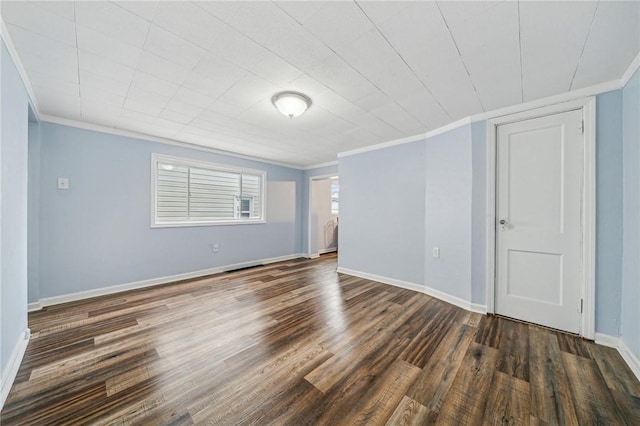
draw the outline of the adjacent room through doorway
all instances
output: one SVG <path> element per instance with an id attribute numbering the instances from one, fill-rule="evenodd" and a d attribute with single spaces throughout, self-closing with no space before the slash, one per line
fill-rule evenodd
<path id="1" fill-rule="evenodd" d="M 328 176 L 311 177 L 309 185 L 310 190 L 309 203 L 309 227 L 308 231 L 309 235 L 308 239 L 309 243 L 308 252 L 310 257 L 314 258 L 322 254 L 338 251 L 338 225 L 339 203 L 339 179 L 337 175 L 326 175 Z"/>

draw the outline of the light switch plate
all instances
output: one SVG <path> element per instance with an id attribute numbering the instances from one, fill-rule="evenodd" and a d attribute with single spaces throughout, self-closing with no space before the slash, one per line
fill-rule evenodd
<path id="1" fill-rule="evenodd" d="M 58 178 L 58 180 L 57 185 L 58 189 L 65 190 L 69 189 L 69 179 L 67 178 Z"/>

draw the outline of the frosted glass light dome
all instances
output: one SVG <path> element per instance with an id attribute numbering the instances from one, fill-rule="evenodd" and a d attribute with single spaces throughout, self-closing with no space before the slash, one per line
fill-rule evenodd
<path id="1" fill-rule="evenodd" d="M 294 92 L 281 92 L 273 95 L 272 102 L 274 105 L 282 114 L 291 118 L 299 116 L 307 110 L 311 104 L 311 99 L 302 93 Z"/>

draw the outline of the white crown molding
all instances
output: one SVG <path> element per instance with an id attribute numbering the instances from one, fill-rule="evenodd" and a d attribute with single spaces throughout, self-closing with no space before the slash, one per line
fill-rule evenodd
<path id="1" fill-rule="evenodd" d="M 15 65 L 26 89 L 32 108 L 34 114 L 37 120 L 40 121 L 40 110 L 32 87 L 28 78 L 28 75 L 24 67 L 9 33 L 4 21 L 0 14 L 0 36 L 4 42 Z"/>
<path id="2" fill-rule="evenodd" d="M 337 153 L 338 158 L 359 154 L 414 142 L 432 137 L 471 123 L 553 104 L 584 97 L 592 96 L 614 90 L 622 89 L 640 66 L 640 52 L 634 59 L 620 79 L 536 100 L 470 116 L 464 118 L 427 132 L 370 146 Z M 124 130 L 47 115 L 41 113 L 32 87 L 27 74 L 3 20 L 0 15 L 0 35 L 5 43 L 22 79 L 29 96 L 31 104 L 37 119 L 49 122 L 88 130 L 92 130 L 115 135 L 124 136 L 166 144 L 179 146 L 239 158 L 271 164 L 299 170 L 308 170 L 338 164 L 334 161 L 308 166 L 302 166 L 255 157 L 245 155 L 189 143 L 144 134 L 132 131 Z"/>
<path id="3" fill-rule="evenodd" d="M 195 144 L 159 137 L 144 134 L 132 131 L 104 126 L 60 117 L 43 114 L 40 121 L 86 130 L 126 137 L 180 147 L 202 151 L 252 161 L 269 164 L 298 170 L 302 170 L 300 166 L 251 156 L 217 149 Z"/>
<path id="4" fill-rule="evenodd" d="M 327 167 L 331 166 L 338 165 L 338 161 L 336 160 L 328 162 L 312 165 L 303 167 L 302 170 L 311 170 L 319 168 Z"/>
<path id="5" fill-rule="evenodd" d="M 423 134 L 419 134 L 378 144 L 338 153 L 336 157 L 340 158 L 415 142 L 428 139 L 463 126 L 476 122 L 537 108 L 603 93 L 622 88 L 621 80 L 613 80 L 608 82 L 536 100 L 466 117 Z M 38 118 L 43 121 L 83 129 L 177 146 L 208 152 L 300 170 L 309 170 L 338 164 L 338 160 L 309 166 L 302 166 L 254 157 L 180 141 L 153 136 L 131 131 L 84 122 L 48 115 L 41 114 Z"/>
<path id="6" fill-rule="evenodd" d="M 303 170 L 301 166 L 231 152 L 180 141 L 168 139 L 131 131 L 113 128 L 95 124 L 68 119 L 41 113 L 35 94 L 29 80 L 28 75 L 21 61 L 4 21 L 0 15 L 0 35 L 6 46 L 27 91 L 33 111 L 38 121 L 43 121 L 87 130 L 150 141 L 208 152 L 238 158 L 290 168 L 298 170 Z"/>
<path id="7" fill-rule="evenodd" d="M 249 261 L 213 268 L 173 275 L 155 278 L 122 284 L 57 296 L 42 298 L 38 301 L 29 304 L 29 311 L 34 311 L 49 306 L 101 296 L 119 293 L 125 291 L 150 287 L 158 285 L 216 274 L 237 269 L 261 265 L 290 260 L 307 256 L 304 254 L 297 253 L 295 254 Z"/>
<path id="8" fill-rule="evenodd" d="M 472 123 L 502 116 L 521 112 L 578 99 L 596 95 L 623 88 L 622 80 L 613 80 L 604 83 L 532 101 L 486 112 L 467 117 L 461 119 L 425 133 L 370 146 L 338 153 L 338 158 L 359 154 L 414 142 L 431 138 L 438 135 Z"/>
<path id="9" fill-rule="evenodd" d="M 338 154 L 339 158 L 363 153 L 391 147 L 428 139 L 451 130 L 467 125 L 471 123 L 471 117 L 467 117 L 422 134 L 420 134 L 404 138 L 394 140 L 370 146 L 342 152 Z"/>
<path id="10" fill-rule="evenodd" d="M 340 158 L 377 150 L 391 147 L 419 141 L 425 139 L 425 134 L 420 134 L 411 136 L 374 145 L 355 149 L 338 153 L 338 158 Z"/>
<path id="11" fill-rule="evenodd" d="M 623 87 L 622 80 L 613 80 L 604 83 L 536 100 L 466 117 L 428 132 L 369 146 L 364 147 L 338 153 L 336 157 L 340 158 L 415 142 L 428 139 L 466 125 L 476 122 L 555 104 L 617 90 Z M 144 134 L 136 132 L 47 115 L 41 115 L 39 119 L 46 122 L 65 125 L 78 128 L 134 138 L 183 147 L 239 158 L 300 170 L 308 170 L 339 164 L 334 161 L 308 166 L 302 166 L 279 162 L 216 149 L 194 144 Z M 634 72 L 640 62 L 637 57 L 627 71 L 625 77 L 635 65 Z M 632 71 L 628 77 L 633 76 Z"/>
<path id="12" fill-rule="evenodd" d="M 428 139 L 447 132 L 472 123 L 471 117 L 466 117 L 453 122 L 446 125 L 430 131 L 425 134 L 423 138 Z"/>
<path id="13" fill-rule="evenodd" d="M 12 352 L 7 363 L 6 373 L 1 377 L 0 384 L 0 410 L 2 409 L 13 384 L 23 358 L 31 335 L 30 330 L 28 328 L 23 331 L 15 344 Z"/>
<path id="14" fill-rule="evenodd" d="M 486 314 L 486 305 L 476 304 L 432 288 L 427 286 L 405 281 L 364 272 L 342 267 L 338 267 L 336 272 L 383 283 L 429 295 L 445 302 L 452 304 L 468 311 Z"/>
<path id="15" fill-rule="evenodd" d="M 475 115 L 470 118 L 472 122 L 482 121 L 506 115 L 509 115 L 539 108 L 597 95 L 622 88 L 619 80 L 614 80 L 604 83 L 555 95 L 548 97 L 535 100 Z"/>
<path id="16" fill-rule="evenodd" d="M 640 68 L 640 53 L 638 53 L 638 54 L 630 64 L 629 66 L 621 78 L 620 82 L 622 87 L 624 87 L 632 77 L 636 71 Z"/>
<path id="17" fill-rule="evenodd" d="M 0 15 L 0 35 L 6 46 L 23 82 L 28 94 L 32 108 L 37 120 L 93 131 L 155 142 L 203 151 L 238 158 L 281 166 L 298 170 L 303 170 L 301 166 L 231 152 L 189 143 L 148 135 L 141 133 L 98 125 L 49 115 L 41 113 L 32 87 L 28 78 L 28 75 L 21 61 L 4 21 Z"/>

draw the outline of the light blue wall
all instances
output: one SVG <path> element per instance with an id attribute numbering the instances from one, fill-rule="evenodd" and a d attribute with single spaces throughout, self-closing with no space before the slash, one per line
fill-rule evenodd
<path id="1" fill-rule="evenodd" d="M 302 249 L 302 253 L 308 254 L 309 241 L 308 243 L 309 235 L 309 192 L 309 188 L 310 178 L 315 176 L 334 175 L 339 175 L 339 171 L 338 164 L 327 166 L 303 171 L 303 178 L 302 182 L 304 187 L 302 201 L 302 228 L 301 226 L 302 240 L 301 244 Z"/>
<path id="2" fill-rule="evenodd" d="M 472 225 L 471 248 L 471 303 L 486 305 L 486 225 L 487 207 L 486 202 L 487 192 L 487 124 L 485 120 L 471 124 L 472 146 Z"/>
<path id="3" fill-rule="evenodd" d="M 339 264 L 343 268 L 425 286 L 465 300 L 484 304 L 484 274 L 472 285 L 472 267 L 476 265 L 484 271 L 484 213 L 474 216 L 474 202 L 478 203 L 477 210 L 484 209 L 484 201 L 478 202 L 478 194 L 484 198 L 486 174 L 484 165 L 485 149 L 485 125 L 467 125 L 425 140 L 340 158 L 341 203 L 340 220 L 340 249 Z M 441 257 L 433 258 L 433 247 L 439 247 Z M 483 180 L 475 185 L 473 181 L 475 175 L 481 176 Z M 473 152 L 473 143 L 478 143 L 477 152 Z M 472 287 L 477 292 L 472 300 Z M 479 262 L 471 261 L 474 254 Z M 474 224 L 480 229 L 473 229 Z"/>
<path id="4" fill-rule="evenodd" d="M 40 193 L 39 195 L 40 179 L 40 127 L 38 123 L 34 122 L 29 122 L 28 147 L 28 300 L 30 303 L 39 301 L 39 213 Z"/>
<path id="5" fill-rule="evenodd" d="M 623 241 L 622 289 L 621 330 L 622 339 L 629 349 L 640 359 L 640 71 L 636 71 L 634 75 L 624 88 L 622 92 L 623 114 L 623 151 L 624 155 L 623 168 L 624 195 L 623 214 L 623 224 L 624 228 Z"/>
<path id="6" fill-rule="evenodd" d="M 339 234 L 340 248 L 339 263 L 340 267 L 423 285 L 424 280 L 425 238 L 425 144 L 423 140 L 413 143 L 341 158 L 339 162 L 340 178 L 340 221 Z"/>
<path id="7" fill-rule="evenodd" d="M 0 315 L 0 369 L 3 380 L 6 376 L 9 359 L 27 326 L 27 201 L 28 135 L 28 96 L 22 81 L 4 43 L 1 42 L 0 65 L 1 74 L 0 85 L 1 98 L 0 131 L 0 162 L 1 166 L 0 179 L 0 302 L 1 306 Z"/>
<path id="8" fill-rule="evenodd" d="M 424 143 L 426 151 L 425 157 L 426 207 L 424 211 L 425 243 L 425 271 L 424 282 L 427 287 L 446 293 L 467 301 L 471 300 L 472 200 L 472 154 L 471 125 L 466 125 L 428 139 Z M 433 257 L 433 247 L 438 247 L 440 251 L 440 258 Z"/>
<path id="9" fill-rule="evenodd" d="M 621 289 L 622 234 L 622 132 L 622 92 L 619 90 L 598 95 L 596 101 L 596 319 L 596 332 L 619 336 Z"/>
<path id="10" fill-rule="evenodd" d="M 486 122 L 482 121 L 435 136 L 427 140 L 346 157 L 340 160 L 341 187 L 343 195 L 341 210 L 341 253 L 339 262 L 342 267 L 425 285 L 476 304 L 486 304 L 486 172 Z M 596 265 L 596 331 L 616 336 L 620 333 L 623 228 L 622 223 L 622 184 L 623 92 L 618 90 L 597 96 L 596 175 L 597 194 Z M 627 237 L 631 252 L 624 255 L 633 259 L 629 264 L 629 282 L 637 283 L 640 275 L 638 253 L 638 170 L 637 126 L 638 121 L 637 104 L 630 100 L 624 116 L 631 125 L 625 125 L 625 154 L 630 184 L 625 200 L 625 211 L 633 224 Z M 418 213 L 422 210 L 413 204 L 422 185 L 425 189 L 426 205 L 421 218 Z M 627 312 L 639 313 L 637 287 L 628 286 L 634 305 L 627 308 Z M 637 80 L 637 75 L 625 90 L 625 99 L 635 99 Z M 411 238 L 424 232 L 424 247 Z M 441 258 L 432 258 L 432 249 L 440 246 Z M 421 249 L 425 255 L 422 260 L 412 255 Z M 634 317 L 626 322 L 635 326 L 640 322 Z M 395 222 L 396 231 L 382 224 Z M 421 157 L 425 160 L 423 169 L 417 166 Z M 388 205 L 403 206 L 391 212 Z M 423 267 L 424 279 L 417 278 Z M 632 335 L 638 329 L 628 326 Z"/>
<path id="11" fill-rule="evenodd" d="M 254 260 L 295 254 L 301 252 L 302 171 L 218 154 L 42 122 L 40 126 L 41 148 L 40 203 L 40 297 L 44 298 L 178 274 L 191 272 Z M 161 228 L 150 228 L 150 170 L 152 152 L 267 171 L 267 224 Z M 57 177 L 69 178 L 70 190 L 57 190 Z M 213 254 L 208 246 L 213 243 L 221 244 L 220 253 Z"/>

